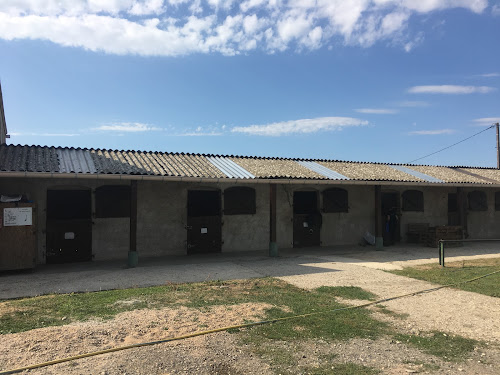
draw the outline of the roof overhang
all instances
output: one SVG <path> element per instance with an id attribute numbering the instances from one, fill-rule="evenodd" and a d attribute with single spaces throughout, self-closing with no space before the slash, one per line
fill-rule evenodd
<path id="1" fill-rule="evenodd" d="M 477 187 L 500 188 L 500 184 L 459 183 L 442 183 L 397 181 L 355 180 L 307 179 L 272 179 L 258 178 L 254 179 L 236 178 L 216 178 L 194 177 L 168 176 L 142 175 L 116 174 L 103 174 L 97 173 L 93 174 L 73 173 L 33 172 L 17 172 L 1 171 L 0 178 L 34 178 L 57 179 L 94 180 L 156 181 L 161 182 L 180 182 L 203 183 L 252 184 L 271 184 L 294 185 L 358 185 L 373 186 L 377 185 L 386 186 L 404 186 L 437 187 Z"/>

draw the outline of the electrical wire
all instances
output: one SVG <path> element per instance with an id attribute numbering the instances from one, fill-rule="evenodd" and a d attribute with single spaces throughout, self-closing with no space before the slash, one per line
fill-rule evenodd
<path id="1" fill-rule="evenodd" d="M 500 272 L 500 269 L 492 272 L 464 281 L 421 290 L 366 303 L 361 305 L 351 306 L 316 312 L 306 313 L 298 315 L 289 316 L 268 320 L 247 323 L 198 332 L 181 336 L 163 339 L 156 341 L 139 343 L 92 352 L 54 360 L 9 370 L 0 371 L 0 375 L 13 374 L 28 370 L 40 368 L 84 358 L 135 348 L 149 346 L 200 336 L 233 329 L 238 329 L 290 320 L 300 318 L 311 317 L 311 316 L 348 310 L 352 310 L 406 297 L 427 293 L 475 281 L 492 275 Z"/>
<path id="2" fill-rule="evenodd" d="M 495 127 L 495 125 L 491 125 L 491 126 L 473 135 L 458 142 L 446 147 L 442 149 L 427 155 L 411 161 L 407 163 L 409 164 L 413 163 L 416 161 L 426 158 L 430 156 L 438 153 L 445 150 L 457 145 L 467 140 L 484 132 L 494 127 Z"/>

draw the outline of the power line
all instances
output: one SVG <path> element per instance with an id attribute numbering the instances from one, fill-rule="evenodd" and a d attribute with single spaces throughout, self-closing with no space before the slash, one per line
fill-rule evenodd
<path id="1" fill-rule="evenodd" d="M 474 134 L 471 136 L 453 144 L 437 151 L 419 158 L 408 162 L 408 164 L 410 164 L 416 161 L 426 158 L 430 156 L 438 153 L 457 145 L 467 140 L 484 132 L 495 127 L 495 125 L 491 125 L 491 126 L 479 132 Z"/>

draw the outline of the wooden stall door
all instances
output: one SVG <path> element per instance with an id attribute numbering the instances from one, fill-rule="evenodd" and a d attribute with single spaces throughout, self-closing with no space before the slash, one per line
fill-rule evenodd
<path id="1" fill-rule="evenodd" d="M 92 231 L 91 208 L 91 190 L 48 190 L 47 195 L 47 218 L 46 241 L 46 259 L 47 263 L 63 263 L 89 261 L 92 259 Z"/>
<path id="2" fill-rule="evenodd" d="M 210 190 L 193 190 L 188 192 L 187 238 L 187 254 L 202 253 L 208 253 L 221 252 L 222 242 L 221 200 L 221 194 L 219 190 L 214 191 Z"/>
<path id="3" fill-rule="evenodd" d="M 321 242 L 320 233 L 322 222 L 322 217 L 319 211 L 318 199 L 318 195 L 316 191 L 300 191 L 294 192 L 293 201 L 293 208 L 294 212 L 293 217 L 293 247 L 309 247 L 320 246 Z"/>

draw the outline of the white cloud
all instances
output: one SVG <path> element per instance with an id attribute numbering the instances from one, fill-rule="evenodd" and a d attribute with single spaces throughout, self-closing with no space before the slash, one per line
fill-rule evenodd
<path id="1" fill-rule="evenodd" d="M 473 120 L 478 126 L 488 126 L 492 125 L 496 123 L 500 123 L 500 117 L 490 117 L 488 118 L 480 118 Z"/>
<path id="2" fill-rule="evenodd" d="M 359 109 L 354 110 L 359 113 L 370 114 L 394 114 L 398 112 L 398 111 L 393 109 L 377 108 L 363 108 Z"/>
<path id="3" fill-rule="evenodd" d="M 487 78 L 496 77 L 500 77 L 500 73 L 496 72 L 491 73 L 481 74 L 478 76 Z"/>
<path id="4" fill-rule="evenodd" d="M 471 12 L 482 13 L 488 5 L 487 0 L 261 0 L 247 0 L 240 2 L 233 0 L 1 0 L 0 5 L 0 40 L 29 39 L 47 40 L 63 46 L 69 46 L 115 54 L 125 54 L 175 56 L 188 54 L 217 52 L 232 55 L 256 49 L 272 53 L 289 49 L 297 51 L 312 50 L 338 43 L 366 47 L 382 41 L 395 45 L 409 52 L 424 40 L 423 33 L 415 26 L 413 35 L 408 26 L 410 22 L 428 13 L 445 9 L 464 8 Z"/>
<path id="5" fill-rule="evenodd" d="M 92 129 L 95 130 L 101 131 L 124 132 L 138 132 L 157 131 L 162 129 L 160 128 L 151 126 L 147 124 L 141 123 L 122 122 L 120 123 L 115 123 L 103 125 Z"/>
<path id="6" fill-rule="evenodd" d="M 130 14 L 137 15 L 162 14 L 165 10 L 164 1 L 162 0 L 147 0 L 143 2 L 137 2 L 132 5 L 129 11 Z"/>
<path id="7" fill-rule="evenodd" d="M 253 125 L 242 127 L 235 127 L 230 131 L 237 133 L 241 133 L 253 135 L 270 136 L 277 136 L 293 134 L 299 134 L 314 133 L 322 131 L 326 131 L 339 130 L 345 127 L 369 125 L 367 121 L 348 117 L 321 117 L 323 118 L 303 119 L 260 125 Z"/>
<path id="8" fill-rule="evenodd" d="M 427 130 L 413 131 L 408 134 L 415 135 L 434 135 L 451 134 L 455 133 L 455 130 L 451 129 L 442 129 L 438 130 Z"/>
<path id="9" fill-rule="evenodd" d="M 500 5 L 494 5 L 492 8 L 491 13 L 495 16 L 500 16 Z"/>
<path id="10" fill-rule="evenodd" d="M 496 90 L 495 88 L 486 86 L 470 86 L 448 85 L 430 85 L 426 86 L 415 86 L 408 89 L 408 93 L 413 93 L 420 94 L 418 93 L 439 94 L 462 94 L 483 93 L 488 93 Z"/>

